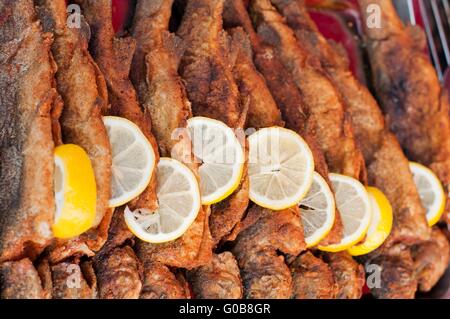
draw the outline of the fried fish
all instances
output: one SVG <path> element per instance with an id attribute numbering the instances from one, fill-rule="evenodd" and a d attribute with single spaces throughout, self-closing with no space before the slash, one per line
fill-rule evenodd
<path id="1" fill-rule="evenodd" d="M 55 87 L 54 76 L 56 69 L 50 50 L 52 43 L 51 37 L 43 32 L 41 25 L 36 17 L 33 1 L 29 0 L 9 1 L 0 2 L 0 77 L 0 102 L 2 114 L 0 118 L 0 262 L 13 259 L 18 260 L 26 255 L 33 259 L 49 244 L 53 236 L 51 229 L 56 208 L 53 191 L 53 176 L 54 172 L 53 155 L 54 148 L 51 113 L 58 97 Z"/>
<path id="2" fill-rule="evenodd" d="M 303 230 L 300 220 L 298 208 L 294 207 L 283 211 L 275 212 L 253 205 L 242 223 L 240 232 L 235 241 L 232 251 L 236 257 L 241 273 L 244 290 L 244 297 L 254 299 L 279 299 L 291 298 L 293 291 L 293 286 L 291 272 L 285 261 L 285 257 L 277 252 L 294 255 L 298 255 L 305 247 Z"/>
<path id="3" fill-rule="evenodd" d="M 386 116 L 387 125 L 397 137 L 408 159 L 422 164 L 429 167 L 435 172 L 445 189 L 447 196 L 447 205 L 442 219 L 450 222 L 450 119 L 449 115 L 450 104 L 447 92 L 440 84 L 436 71 L 425 53 L 427 46 L 423 30 L 418 27 L 410 26 L 405 27 L 398 16 L 393 5 L 390 0 L 359 0 L 362 17 L 368 22 L 372 12 L 369 7 L 375 5 L 380 9 L 380 28 L 374 28 L 364 27 L 365 40 L 372 70 L 374 87 L 382 108 Z"/>
<path id="4" fill-rule="evenodd" d="M 153 132 L 157 140 L 162 156 L 171 156 L 183 162 L 190 167 L 193 172 L 197 174 L 197 164 L 191 151 L 190 139 L 185 133 L 187 120 L 191 115 L 190 103 L 188 99 L 181 79 L 177 71 L 183 48 L 181 40 L 173 34 L 168 32 L 169 19 L 171 15 L 171 1 L 147 0 L 142 0 L 137 3 L 138 13 L 133 20 L 132 35 L 138 41 L 132 70 L 141 70 L 136 65 L 144 67 L 146 71 L 144 80 L 137 72 L 131 77 L 138 81 L 136 85 L 143 107 L 148 110 L 152 118 Z M 207 263 L 212 258 L 212 241 L 208 222 L 209 208 L 205 207 L 200 210 L 196 219 L 183 236 L 172 242 L 156 245 L 149 244 L 138 240 L 136 244 L 139 258 L 146 264 L 153 261 L 174 267 L 193 268 Z M 146 63 L 142 66 L 142 57 Z M 143 87 L 141 81 L 147 84 Z"/>
<path id="5" fill-rule="evenodd" d="M 232 69 L 233 61 L 231 49 L 231 40 L 222 27 L 222 16 L 224 0 L 196 0 L 187 2 L 186 8 L 177 34 L 183 39 L 186 46 L 179 69 L 182 77 L 185 82 L 186 89 L 195 116 L 204 116 L 220 120 L 233 129 L 242 129 L 247 115 L 245 105 L 239 99 L 238 88 L 234 80 Z M 245 167 L 243 176 L 238 189 L 228 198 L 217 204 L 212 206 L 210 219 L 211 233 L 216 244 L 230 234 L 235 226 L 242 218 L 248 205 L 248 178 Z"/>
<path id="6" fill-rule="evenodd" d="M 107 233 L 112 212 L 108 205 L 111 194 L 111 151 L 108 137 L 102 119 L 102 111 L 107 109 L 108 101 L 106 85 L 101 73 L 88 51 L 88 43 L 87 34 L 80 24 L 80 28 L 69 28 L 67 21 L 66 4 L 64 0 L 51 1 L 45 0 L 36 1 L 40 20 L 41 20 L 46 32 L 51 32 L 54 37 L 52 52 L 58 68 L 56 74 L 57 88 L 62 97 L 64 104 L 60 120 L 63 142 L 80 145 L 87 153 L 93 166 L 96 182 L 97 198 L 96 219 L 92 229 L 78 237 L 67 241 L 57 241 L 50 251 L 50 259 L 55 263 L 74 255 L 92 255 L 102 247 L 107 238 Z"/>

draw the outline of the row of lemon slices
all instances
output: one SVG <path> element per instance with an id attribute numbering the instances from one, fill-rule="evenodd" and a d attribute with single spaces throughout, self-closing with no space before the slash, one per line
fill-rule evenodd
<path id="1" fill-rule="evenodd" d="M 235 191 L 241 182 L 245 160 L 244 142 L 238 140 L 234 131 L 222 122 L 202 117 L 191 118 L 188 122 L 188 128 L 192 143 L 192 152 L 200 162 L 199 170 L 200 180 L 183 164 L 171 158 L 161 158 L 157 164 L 152 146 L 137 126 L 124 118 L 106 116 L 104 121 L 111 144 L 113 161 L 112 166 L 112 196 L 109 207 L 117 207 L 127 203 L 141 194 L 149 184 L 156 167 L 158 209 L 154 213 L 141 208 L 134 211 L 125 208 L 125 221 L 132 232 L 142 240 L 154 243 L 171 241 L 181 236 L 195 219 L 202 205 L 210 205 L 223 200 Z M 256 204 L 276 211 L 299 205 L 307 247 L 317 246 L 321 250 L 334 252 L 347 250 L 353 255 L 365 254 L 379 247 L 389 235 L 393 224 L 392 209 L 388 200 L 380 190 L 372 187 L 364 187 L 357 179 L 337 174 L 329 174 L 331 185 L 319 174 L 315 172 L 313 156 L 306 142 L 293 131 L 278 127 L 272 127 L 259 130 L 248 137 L 249 154 L 248 159 L 248 171 L 250 182 L 249 198 Z M 94 175 L 89 159 L 83 149 L 75 145 L 62 145 L 55 149 L 55 191 L 57 210 L 53 230 L 56 237 L 69 238 L 80 234 L 92 227 L 95 219 L 96 187 Z M 429 169 L 419 164 L 411 163 L 410 167 L 423 203 L 427 210 L 427 218 L 430 226 L 438 221 L 445 207 L 445 196 L 440 182 Z M 336 208 L 340 214 L 343 226 L 343 237 L 340 243 L 326 246 L 319 245 L 330 231 L 335 221 Z"/>

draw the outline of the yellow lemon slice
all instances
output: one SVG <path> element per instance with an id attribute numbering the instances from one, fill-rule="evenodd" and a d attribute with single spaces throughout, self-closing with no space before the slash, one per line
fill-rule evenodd
<path id="1" fill-rule="evenodd" d="M 382 245 L 391 232 L 393 221 L 393 217 L 392 208 L 387 198 L 381 191 L 374 187 L 367 187 L 371 204 L 372 212 L 372 218 L 366 235 L 364 241 L 352 247 L 348 250 L 351 255 L 356 256 L 364 255 L 373 251 Z"/>
<path id="2" fill-rule="evenodd" d="M 426 210 L 426 216 L 428 224 L 431 227 L 439 221 L 443 212 L 444 212 L 446 201 L 445 193 L 441 183 L 432 170 L 418 163 L 410 162 L 410 167 L 417 190 L 418 190 L 421 201 Z"/>
<path id="3" fill-rule="evenodd" d="M 52 226 L 53 233 L 55 237 L 65 239 L 77 236 L 91 228 L 95 220 L 96 212 L 96 182 L 92 166 L 89 158 L 85 151 L 79 146 L 71 144 L 56 146 L 54 158 L 55 164 L 54 182 L 56 206 L 55 222 Z"/>
<path id="4" fill-rule="evenodd" d="M 327 183 L 321 175 L 316 172 L 314 172 L 312 185 L 307 194 L 299 204 L 301 214 L 301 218 L 305 236 L 305 241 L 308 248 L 317 245 L 330 231 L 334 223 L 335 217 L 335 204 L 334 195 Z"/>
<path id="5" fill-rule="evenodd" d="M 144 241 L 152 243 L 159 243 L 171 241 L 176 239 L 183 235 L 195 219 L 201 207 L 200 193 L 197 180 L 195 176 L 190 169 L 180 162 L 170 158 L 161 158 L 158 164 L 156 173 L 157 181 L 157 195 L 159 206 L 158 210 L 154 212 L 150 212 L 144 209 L 139 209 L 135 211 L 130 211 L 127 206 L 124 213 L 126 223 L 131 231 L 139 238 Z"/>
<path id="6" fill-rule="evenodd" d="M 245 159 L 243 147 L 239 142 L 233 130 L 222 122 L 213 119 L 202 117 L 193 117 L 188 120 L 188 127 L 195 157 L 202 162 L 199 167 L 200 183 L 200 187 L 203 205 L 210 205 L 218 202 L 224 199 L 233 193 L 239 185 L 242 177 Z"/>
<path id="7" fill-rule="evenodd" d="M 124 118 L 112 116 L 105 116 L 103 119 L 111 145 L 112 153 L 112 185 L 111 183 L 112 196 L 109 202 L 109 207 L 118 207 L 130 201 L 140 195 L 146 188 L 150 182 L 155 165 L 155 153 L 150 143 L 139 127 L 132 122 Z"/>
<path id="8" fill-rule="evenodd" d="M 249 136 L 248 140 L 249 144 L 249 164 L 248 164 L 250 187 L 249 194 L 250 199 L 260 206 L 274 210 L 281 210 L 296 205 L 304 198 L 308 191 L 313 180 L 314 166 L 314 162 L 312 154 L 307 144 L 298 134 L 293 131 L 279 127 L 271 127 L 262 129 Z"/>
<path id="9" fill-rule="evenodd" d="M 372 216 L 369 196 L 364 186 L 356 179 L 343 175 L 331 173 L 329 176 L 332 183 L 335 194 L 336 205 L 339 211 L 343 225 L 343 237 L 340 243 L 326 246 L 318 246 L 319 249 L 325 251 L 334 252 L 346 250 L 362 240 L 367 232 Z"/>

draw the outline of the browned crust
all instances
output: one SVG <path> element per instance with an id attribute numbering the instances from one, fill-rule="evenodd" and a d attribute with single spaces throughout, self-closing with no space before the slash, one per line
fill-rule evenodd
<path id="1" fill-rule="evenodd" d="M 292 294 L 292 276 L 283 256 L 277 253 L 280 252 L 287 254 L 296 255 L 305 249 L 304 236 L 297 207 L 278 212 L 274 212 L 255 205 L 249 209 L 249 211 L 246 217 L 242 223 L 240 232 L 234 243 L 232 251 L 236 258 L 240 269 L 244 288 L 244 294 L 245 298 L 257 299 L 262 298 L 291 298 Z"/>
<path id="2" fill-rule="evenodd" d="M 96 271 L 96 275 L 98 283 L 99 294 L 99 298 L 104 299 L 135 299 L 139 298 L 142 287 L 142 267 L 132 248 L 128 246 L 124 246 L 123 248 L 116 248 L 108 252 L 98 254 L 94 259 L 94 266 Z"/>
<path id="3" fill-rule="evenodd" d="M 224 23 L 228 27 L 242 26 L 249 37 L 253 51 L 253 60 L 255 65 L 258 70 L 264 77 L 267 85 L 286 123 L 286 127 L 292 129 L 298 133 L 306 140 L 312 151 L 315 163 L 315 168 L 327 181 L 331 188 L 331 183 L 328 177 L 328 168 L 323 154 L 314 135 L 316 125 L 309 118 L 302 101 L 302 97 L 295 83 L 274 52 L 273 48 L 263 43 L 253 28 L 252 23 L 242 0 L 231 0 L 226 2 L 224 13 Z M 339 242 L 342 235 L 342 225 L 339 214 L 336 214 L 337 217 L 332 229 L 325 239 L 320 243 L 326 245 Z"/>
<path id="4" fill-rule="evenodd" d="M 133 61 L 132 76 L 138 89 L 142 105 L 151 113 L 153 125 L 152 131 L 157 139 L 162 156 L 171 156 L 185 163 L 197 174 L 197 165 L 191 152 L 190 141 L 185 134 L 177 135 L 177 129 L 185 129 L 187 120 L 191 115 L 190 105 L 182 82 L 177 72 L 180 57 L 183 51 L 183 45 L 179 38 L 168 32 L 168 26 L 171 10 L 171 1 L 156 1 L 140 0 L 136 6 L 143 9 L 135 17 L 132 29 L 133 36 L 137 42 L 137 50 Z M 137 246 L 138 256 L 145 261 L 157 261 L 175 267 L 192 268 L 207 263 L 212 255 L 212 241 L 208 223 L 209 207 L 201 209 L 196 219 L 184 235 L 176 241 L 160 245 L 152 245 L 138 241 Z M 138 74 L 135 68 L 145 68 L 145 78 Z M 145 64 L 141 65 L 141 58 L 144 59 Z M 145 87 L 141 86 L 144 80 Z"/>
<path id="5" fill-rule="evenodd" d="M 256 0 L 251 2 L 250 9 L 258 34 L 263 41 L 273 47 L 282 64 L 288 71 L 298 88 L 302 98 L 304 108 L 309 120 L 315 124 L 314 136 L 324 155 L 330 172 L 347 175 L 358 179 L 362 177 L 365 182 L 365 170 L 363 157 L 356 143 L 350 119 L 345 114 L 345 108 L 340 94 L 321 67 L 320 63 L 314 56 L 309 54 L 302 45 L 295 37 L 293 30 L 285 24 L 283 17 L 278 13 L 269 0 Z"/>
<path id="6" fill-rule="evenodd" d="M 374 87 L 386 118 L 387 125 L 396 136 L 408 159 L 426 165 L 434 171 L 445 188 L 447 195 L 447 204 L 443 219 L 450 221 L 450 119 L 449 115 L 450 105 L 447 94 L 440 84 L 437 74 L 426 53 L 426 42 L 423 30 L 418 27 L 409 26 L 404 27 L 394 8 L 392 2 L 384 0 L 368 1 L 360 1 L 362 17 L 367 18 L 367 9 L 370 4 L 378 5 L 381 11 L 381 28 L 374 30 L 365 27 L 366 42 L 372 69 Z"/>
<path id="7" fill-rule="evenodd" d="M 91 52 L 94 59 L 105 78 L 108 90 L 108 94 L 111 105 L 110 115 L 123 117 L 135 123 L 141 130 L 147 138 L 153 147 L 156 157 L 157 162 L 159 158 L 158 146 L 154 137 L 151 132 L 151 120 L 150 115 L 147 110 L 142 111 L 137 98 L 136 92 L 129 78 L 131 64 L 136 45 L 134 40 L 130 37 L 120 38 L 115 37 L 112 22 L 112 5 L 111 0 L 92 1 L 92 0 L 81 1 L 84 15 L 91 28 L 92 37 L 90 43 Z M 146 190 L 130 203 L 130 209 L 143 208 L 153 212 L 157 207 L 156 188 L 156 177 L 154 173 L 152 179 Z"/>
<path id="8" fill-rule="evenodd" d="M 0 98 L 2 106 L 2 114 L 0 123 L 0 261 L 24 258 L 25 254 L 33 260 L 49 243 L 52 237 L 51 228 L 55 210 L 53 190 L 53 157 L 54 145 L 52 135 L 52 121 L 50 113 L 57 102 L 57 95 L 54 85 L 55 66 L 50 51 L 52 41 L 49 35 L 43 33 L 41 26 L 36 20 L 32 1 L 22 0 L 18 1 L 3 1 L 0 7 Z"/>
<path id="9" fill-rule="evenodd" d="M 198 116 L 204 116 L 220 120 L 230 127 L 242 129 L 247 116 L 245 100 L 240 101 L 238 88 L 234 80 L 232 69 L 234 58 L 232 51 L 231 40 L 222 27 L 222 16 L 224 0 L 202 0 L 200 1 L 188 1 L 180 27 L 177 33 L 184 41 L 186 48 L 182 57 L 179 70 L 185 83 L 187 93 L 192 105 L 193 115 Z M 245 172 L 237 190 L 230 196 L 220 203 L 212 206 L 210 220 L 212 234 L 215 245 L 231 233 L 235 225 L 242 219 L 248 204 L 248 177 Z"/>
<path id="10" fill-rule="evenodd" d="M 190 297 L 189 293 L 183 280 L 175 275 L 168 267 L 161 263 L 157 262 L 149 262 L 144 264 L 144 278 L 142 291 L 140 297 L 142 299 L 185 299 Z"/>
<path id="11" fill-rule="evenodd" d="M 18 261 L 6 262 L 0 265 L 0 295 L 1 299 L 43 299 L 46 295 L 42 286 L 41 280 L 37 271 L 30 260 L 27 258 Z"/>
<path id="12" fill-rule="evenodd" d="M 51 268 L 53 287 L 53 291 L 52 293 L 53 299 L 92 299 L 96 298 L 96 288 L 95 283 L 89 283 L 86 279 L 82 269 L 79 264 L 72 262 L 64 262 L 50 267 Z"/>
<path id="13" fill-rule="evenodd" d="M 393 206 L 394 214 L 394 228 L 388 240 L 384 246 L 389 246 L 398 242 L 416 242 L 426 240 L 429 235 L 429 230 L 424 221 L 424 211 L 409 169 L 408 162 L 401 149 L 394 135 L 389 132 L 384 122 L 384 118 L 376 101 L 367 88 L 357 81 L 350 71 L 347 61 L 335 50 L 335 46 L 329 43 L 320 33 L 306 10 L 303 0 L 290 1 L 276 0 L 274 3 L 286 19 L 287 24 L 294 29 L 297 39 L 307 47 L 310 54 L 314 54 L 319 60 L 342 95 L 346 106 L 346 111 L 352 119 L 355 135 L 361 148 L 367 167 L 369 184 L 377 187 L 383 191 Z"/>
<path id="14" fill-rule="evenodd" d="M 195 298 L 204 299 L 241 299 L 243 294 L 243 290 L 240 277 L 240 272 L 236 261 L 233 255 L 229 252 L 225 252 L 217 255 L 215 253 L 210 263 L 204 266 L 200 267 L 188 272 L 187 278 L 191 285 L 193 292 Z"/>
<path id="15" fill-rule="evenodd" d="M 56 75 L 57 88 L 65 104 L 60 119 L 63 141 L 67 143 L 74 143 L 84 148 L 91 160 L 93 166 L 97 187 L 97 200 L 96 219 L 93 228 L 77 238 L 67 241 L 58 240 L 50 250 L 50 259 L 53 264 L 74 255 L 91 255 L 102 247 L 107 237 L 107 233 L 112 212 L 108 205 L 111 194 L 110 186 L 111 172 L 111 151 L 108 137 L 102 119 L 102 110 L 107 110 L 107 93 L 105 81 L 98 68 L 88 52 L 86 36 L 84 29 L 68 28 L 67 23 L 66 5 L 64 0 L 51 1 L 45 0 L 38 0 L 37 4 L 39 9 L 39 17 L 49 32 L 53 32 L 55 40 L 52 46 L 52 52 L 58 67 Z"/>
<path id="16" fill-rule="evenodd" d="M 332 272 L 329 266 L 319 258 L 314 256 L 309 250 L 303 254 L 299 255 L 289 266 L 292 272 L 293 288 L 293 298 L 298 299 L 335 299 L 337 292 L 337 286 Z"/>

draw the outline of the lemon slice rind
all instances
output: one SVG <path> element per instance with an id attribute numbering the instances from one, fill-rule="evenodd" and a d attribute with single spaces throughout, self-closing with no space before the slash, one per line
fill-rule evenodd
<path id="1" fill-rule="evenodd" d="M 371 203 L 372 211 L 372 218 L 364 241 L 352 247 L 347 251 L 353 256 L 358 256 L 367 254 L 375 250 L 381 246 L 389 235 L 391 231 L 393 222 L 393 217 L 392 208 L 388 200 L 382 192 L 376 188 L 372 187 L 367 187 Z"/>
<path id="2" fill-rule="evenodd" d="M 422 203 L 426 210 L 426 217 L 428 224 L 430 227 L 436 224 L 440 219 L 445 209 L 446 199 L 445 193 L 441 183 L 435 173 L 425 166 L 421 164 L 413 162 L 410 162 L 410 167 L 416 187 L 419 193 Z M 434 197 L 431 204 L 427 197 L 431 196 L 430 195 Z M 425 183 L 432 187 L 425 189 L 426 185 L 423 184 Z"/>
<path id="3" fill-rule="evenodd" d="M 161 158 L 157 166 L 158 194 L 159 209 L 155 212 L 150 212 L 144 209 L 139 209 L 132 211 L 126 206 L 124 213 L 125 221 L 129 229 L 140 239 L 146 242 L 153 243 L 162 243 L 175 240 L 183 235 L 196 218 L 201 207 L 201 201 L 199 188 L 197 180 L 195 176 L 190 169 L 180 162 L 170 158 Z M 168 231 L 166 233 L 167 228 L 175 228 Z M 180 223 L 177 225 L 173 225 L 174 222 Z M 171 169 L 172 173 L 166 174 Z M 167 183 L 172 183 L 168 187 Z"/>
<path id="4" fill-rule="evenodd" d="M 112 152 L 112 181 L 111 185 L 112 189 L 112 195 L 108 205 L 111 207 L 117 207 L 125 204 L 140 195 L 147 187 L 151 179 L 155 165 L 155 154 L 152 146 L 146 137 L 137 125 L 130 121 L 124 118 L 113 116 L 104 116 L 103 120 L 105 124 L 111 144 Z"/>
<path id="5" fill-rule="evenodd" d="M 308 248 L 315 246 L 324 238 L 325 238 L 332 228 L 335 220 L 335 204 L 334 195 L 324 178 L 316 172 L 314 172 L 313 181 L 310 189 L 304 199 L 299 204 L 301 214 L 301 218 L 305 235 L 305 241 Z M 325 205 L 325 207 L 320 207 L 321 205 Z M 326 218 L 322 218 L 324 214 Z M 319 220 L 320 217 L 323 220 Z"/>
<path id="6" fill-rule="evenodd" d="M 319 245 L 318 248 L 321 250 L 331 252 L 337 252 L 349 249 L 363 239 L 369 227 L 371 219 L 371 206 L 368 194 L 364 186 L 356 179 L 343 175 L 331 173 L 329 175 L 335 194 L 336 205 L 340 213 L 342 222 L 344 227 L 344 235 L 340 243 L 326 246 Z M 360 204 L 362 204 L 363 214 L 359 219 L 352 215 L 359 213 L 356 211 L 350 211 L 348 207 L 351 202 L 356 200 L 359 200 Z M 356 219 L 358 225 L 355 230 L 351 224 L 355 222 Z M 351 192 L 353 196 L 349 196 L 345 192 Z M 346 187 L 345 191 L 340 187 Z M 350 229 L 351 226 L 354 229 Z"/>
<path id="7" fill-rule="evenodd" d="M 88 230 L 94 225 L 96 214 L 96 183 L 93 169 L 89 158 L 85 151 L 79 146 L 72 144 L 66 144 L 55 148 L 54 162 L 55 164 L 54 181 L 56 210 L 52 229 L 53 233 L 56 238 L 67 239 L 78 236 Z"/>
<path id="8" fill-rule="evenodd" d="M 203 205 L 210 205 L 222 201 L 234 192 L 238 187 L 242 178 L 245 160 L 245 156 L 243 148 L 232 129 L 222 122 L 214 119 L 199 116 L 188 119 L 188 127 L 192 144 L 193 155 L 202 162 L 199 168 L 201 196 Z"/>

